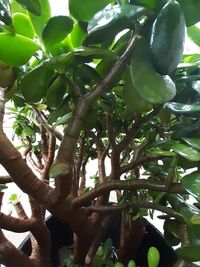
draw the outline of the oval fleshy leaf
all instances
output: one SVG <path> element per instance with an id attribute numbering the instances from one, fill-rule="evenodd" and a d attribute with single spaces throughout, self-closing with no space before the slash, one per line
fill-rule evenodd
<path id="1" fill-rule="evenodd" d="M 182 184 L 187 191 L 188 192 L 196 198 L 198 198 L 200 201 L 200 173 L 196 172 L 194 172 L 192 173 L 187 175 L 182 178 L 181 181 Z"/>
<path id="2" fill-rule="evenodd" d="M 73 20 L 70 18 L 66 16 L 58 16 L 50 18 L 45 27 L 43 31 L 42 36 L 44 43 L 47 48 L 51 48 L 54 45 L 60 42 L 65 39 L 65 38 L 71 31 L 73 27 Z"/>
<path id="3" fill-rule="evenodd" d="M 172 148 L 176 153 L 190 161 L 200 161 L 200 152 L 197 150 L 184 144 L 178 143 L 172 145 Z"/>
<path id="4" fill-rule="evenodd" d="M 178 114 L 182 114 L 193 117 L 199 117 L 200 115 L 200 103 L 190 104 L 185 104 L 174 102 L 169 102 L 164 104 L 163 108 L 169 110 L 174 113 Z"/>
<path id="5" fill-rule="evenodd" d="M 195 262 L 200 260 L 200 245 L 186 245 L 188 246 L 181 247 L 175 250 L 176 254 L 181 258 L 187 261 L 191 262 Z"/>
<path id="6" fill-rule="evenodd" d="M 200 138 L 191 138 L 183 137 L 182 140 L 183 140 L 192 147 L 198 150 L 200 150 Z"/>
<path id="7" fill-rule="evenodd" d="M 16 0 L 22 7 L 26 9 L 30 12 L 37 16 L 40 16 L 41 14 L 41 5 L 39 0 Z"/>

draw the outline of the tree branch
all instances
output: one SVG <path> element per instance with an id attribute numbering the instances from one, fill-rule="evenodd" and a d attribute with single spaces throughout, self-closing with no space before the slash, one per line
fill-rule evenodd
<path id="1" fill-rule="evenodd" d="M 76 198 L 72 201 L 72 205 L 75 207 L 79 207 L 85 204 L 86 203 L 90 202 L 99 196 L 103 194 L 108 193 L 111 191 L 116 190 L 136 190 L 143 189 L 155 191 L 160 192 L 166 192 L 166 188 L 165 185 L 161 184 L 157 184 L 147 181 L 149 180 L 144 179 L 141 179 L 137 180 L 125 180 L 115 181 L 117 180 L 107 181 L 98 185 L 90 191 Z M 173 183 L 169 189 L 171 193 L 178 193 L 182 194 L 186 193 L 185 189 L 183 188 L 181 184 Z"/>

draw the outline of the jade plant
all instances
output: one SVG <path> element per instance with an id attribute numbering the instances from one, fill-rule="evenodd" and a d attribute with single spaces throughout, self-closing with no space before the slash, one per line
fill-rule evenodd
<path id="1" fill-rule="evenodd" d="M 28 196 L 32 213 L 30 217 L 25 213 L 20 197 L 14 194 L 10 198 L 17 212 L 17 217 L 11 214 L 0 212 L 0 263 L 10 267 L 28 266 L 35 267 L 52 267 L 51 254 L 52 239 L 44 218 L 46 210 L 69 226 L 73 232 L 73 239 L 70 258 L 76 266 L 94 266 L 107 231 L 112 220 L 120 216 L 119 244 L 115 249 L 117 255 L 111 264 L 139 264 L 135 260 L 140 246 L 147 233 L 145 219 L 148 215 L 157 220 L 154 211 L 160 211 L 159 219 L 164 223 L 164 237 L 169 246 L 179 246 L 176 250 L 177 259 L 173 267 L 196 266 L 193 262 L 200 261 L 200 136 L 200 52 L 184 53 L 184 45 L 186 33 L 196 45 L 200 47 L 200 30 L 197 24 L 200 20 L 200 2 L 193 0 L 106 0 L 102 1 L 86 0 L 68 0 L 69 15 L 51 16 L 51 8 L 48 0 L 0 0 L 0 163 L 9 175 L 0 177 L 0 204 L 3 205 L 3 196 L 8 193 L 5 186 L 9 183 L 14 183 Z M 29 256 L 14 246 L 4 235 L 3 229 L 19 233 L 29 231 L 32 250 Z M 9 118 L 4 113 L 11 113 L 13 120 L 13 140 L 7 137 L 3 122 Z M 158 266 L 158 254 L 154 249 L 151 260 L 150 267 Z M 88 186 L 88 167 L 93 171 L 92 183 Z M 110 193 L 116 195 L 116 201 L 110 203 Z"/>

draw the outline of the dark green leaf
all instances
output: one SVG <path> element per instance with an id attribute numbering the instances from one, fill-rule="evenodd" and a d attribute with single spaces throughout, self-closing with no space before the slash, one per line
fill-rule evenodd
<path id="1" fill-rule="evenodd" d="M 25 0 L 16 0 L 22 7 L 26 9 L 30 12 L 37 16 L 41 16 L 41 7 L 40 0 L 27 0 L 29 1 Z M 44 0 L 41 0 L 42 1 Z"/>
<path id="2" fill-rule="evenodd" d="M 121 6 L 119 5 L 113 5 L 115 6 L 110 5 L 105 8 L 97 13 L 88 24 L 88 36 L 85 41 L 85 44 L 89 44 L 100 43 L 104 40 L 105 42 L 109 37 L 109 39 L 113 39 L 116 34 L 126 28 L 134 28 L 136 20 L 141 16 L 146 14 L 148 13 L 146 8 L 139 6 L 138 6 L 126 4 Z"/>
<path id="3" fill-rule="evenodd" d="M 178 143 L 172 145 L 172 149 L 178 154 L 183 157 L 191 161 L 200 161 L 200 152 L 197 150 L 191 147 L 184 144 Z"/>
<path id="4" fill-rule="evenodd" d="M 133 2 L 137 5 L 138 4 L 139 5 L 143 5 L 147 7 L 152 8 L 152 9 L 156 7 L 157 1 L 158 0 L 137 0 Z"/>
<path id="5" fill-rule="evenodd" d="M 175 250 L 177 251 L 175 251 L 178 256 L 183 259 L 190 262 L 195 262 L 200 260 L 200 245 L 186 245 L 188 246 L 181 247 L 177 249 Z"/>
<path id="6" fill-rule="evenodd" d="M 97 59 L 100 58 L 106 58 L 108 57 L 112 59 L 117 59 L 118 57 L 115 53 L 107 49 L 105 49 L 97 47 L 81 47 L 83 48 L 78 48 L 73 51 L 73 54 L 77 56 L 81 56 L 85 57 L 92 56 L 92 57 Z"/>
<path id="7" fill-rule="evenodd" d="M 53 71 L 42 66 L 41 66 L 34 69 L 30 72 L 24 76 L 21 82 L 20 86 L 22 94 L 26 101 L 31 102 L 37 102 L 41 100 L 45 95 L 48 88 L 50 79 L 52 78 L 53 72 Z"/>
<path id="8" fill-rule="evenodd" d="M 193 81 L 192 84 L 192 89 L 194 89 L 199 95 L 200 93 L 200 81 L 199 80 L 197 81 Z"/>
<path id="9" fill-rule="evenodd" d="M 9 188 L 4 184 L 0 184 L 0 192 L 1 192 L 6 189 Z"/>
<path id="10" fill-rule="evenodd" d="M 71 31 L 73 27 L 73 20 L 70 18 L 66 16 L 58 16 L 50 18 L 45 27 L 43 31 L 42 36 L 45 45 L 48 49 L 50 48 L 54 45 L 62 41 Z"/>
<path id="11" fill-rule="evenodd" d="M 190 104 L 185 104 L 174 102 L 167 102 L 169 103 L 165 103 L 163 107 L 165 109 L 167 109 L 174 113 L 178 114 L 182 114 L 187 115 L 193 117 L 199 117 L 200 115 L 200 103 Z"/>
<path id="12" fill-rule="evenodd" d="M 200 200 L 200 173 L 196 172 L 194 172 L 192 173 L 187 175 L 182 178 L 181 182 L 186 190 L 192 195 Z"/>
<path id="13" fill-rule="evenodd" d="M 183 10 L 186 20 L 187 27 L 195 24 L 200 21 L 200 11 L 199 13 L 200 7 L 200 1 L 198 0 L 178 0 Z"/>
<path id="14" fill-rule="evenodd" d="M 83 21 L 87 21 L 91 19 L 96 12 L 102 9 L 107 5 L 114 2 L 114 0 L 103 0 L 99 1 L 89 0 L 84 0 L 84 3 L 83 0 L 69 0 L 69 10 L 71 15 L 78 20 Z"/>
<path id="15" fill-rule="evenodd" d="M 48 0 L 40 0 L 41 8 L 41 15 L 39 16 L 35 15 L 31 13 L 29 13 L 30 18 L 36 33 L 38 36 L 38 37 L 42 39 L 42 33 L 44 29 L 46 24 L 50 18 L 51 16 L 51 10 L 50 5 Z"/>

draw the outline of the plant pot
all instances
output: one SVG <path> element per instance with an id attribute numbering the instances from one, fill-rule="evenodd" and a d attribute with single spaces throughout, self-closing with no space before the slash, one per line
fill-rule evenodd
<path id="1" fill-rule="evenodd" d="M 146 228 L 147 233 L 143 239 L 142 244 L 140 245 L 138 253 L 136 259 L 135 259 L 137 266 L 146 267 L 148 266 L 147 261 L 147 254 L 149 247 L 153 246 L 157 247 L 160 253 L 160 262 L 159 267 L 171 267 L 177 259 L 173 248 L 168 245 L 165 240 L 163 236 L 152 224 L 145 220 Z M 52 261 L 53 267 L 59 267 L 58 251 L 64 246 L 68 246 L 72 245 L 73 241 L 73 233 L 71 229 L 67 224 L 52 216 L 50 216 L 45 220 L 52 237 Z M 115 247 L 119 247 L 120 225 L 120 216 L 115 216 L 105 235 L 104 240 L 111 238 Z M 31 251 L 31 246 L 29 237 L 26 237 L 24 241 L 20 244 L 19 249 L 29 255 L 30 255 Z"/>

